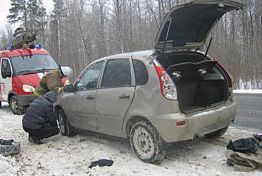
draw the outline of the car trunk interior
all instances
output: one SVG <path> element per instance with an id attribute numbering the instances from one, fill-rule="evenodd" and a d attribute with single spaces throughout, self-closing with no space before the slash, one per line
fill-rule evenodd
<path id="1" fill-rule="evenodd" d="M 203 54 L 194 52 L 179 52 L 179 53 L 163 55 L 157 58 L 158 62 L 163 66 L 170 76 L 174 82 L 177 88 L 178 96 L 179 101 L 182 112 L 187 113 L 191 113 L 202 110 L 206 108 L 214 106 L 223 102 L 228 99 L 228 82 L 226 74 L 217 64 L 217 62 L 205 57 Z"/>

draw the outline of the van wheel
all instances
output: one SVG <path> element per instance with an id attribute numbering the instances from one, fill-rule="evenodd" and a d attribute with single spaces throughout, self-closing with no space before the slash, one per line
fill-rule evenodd
<path id="1" fill-rule="evenodd" d="M 9 101 L 9 105 L 13 113 L 16 114 L 20 115 L 25 113 L 26 108 L 22 106 L 19 105 L 17 98 L 14 94 L 13 97 L 12 95 Z"/>
<path id="2" fill-rule="evenodd" d="M 72 127 L 67 119 L 65 112 L 61 109 L 59 109 L 57 113 L 57 116 L 59 125 L 60 131 L 63 136 L 69 136 L 69 137 L 74 135 L 74 132 Z"/>
<path id="3" fill-rule="evenodd" d="M 136 153 L 137 157 L 141 160 L 148 163 L 153 163 L 160 162 L 164 158 L 166 150 L 165 149 L 164 141 L 163 140 L 155 128 L 147 122 L 143 121 L 139 121 L 139 122 L 134 123 L 130 131 L 130 142 L 132 150 Z"/>
<path id="4" fill-rule="evenodd" d="M 210 139 L 218 138 L 219 137 L 226 133 L 226 132 L 228 128 L 228 125 L 227 127 L 220 129 L 211 133 L 206 134 L 205 137 L 209 138 Z"/>

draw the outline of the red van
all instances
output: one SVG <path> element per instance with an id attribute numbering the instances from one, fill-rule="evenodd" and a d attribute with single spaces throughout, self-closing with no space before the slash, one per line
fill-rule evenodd
<path id="1" fill-rule="evenodd" d="M 51 70 L 58 69 L 58 65 L 50 55 L 47 51 L 38 46 L 32 49 L 31 48 L 21 49 L 15 49 L 11 45 L 8 49 L 0 51 L 1 66 L 0 69 L 1 74 L 0 79 L 0 106 L 2 102 L 8 102 L 10 107 L 14 114 L 23 114 L 26 108 L 31 102 L 35 97 L 33 94 L 35 88 L 39 83 L 44 74 Z"/>

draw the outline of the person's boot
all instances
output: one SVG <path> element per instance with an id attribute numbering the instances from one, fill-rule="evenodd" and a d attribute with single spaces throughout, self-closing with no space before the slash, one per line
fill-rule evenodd
<path id="1" fill-rule="evenodd" d="M 38 145 L 40 144 L 44 144 L 42 142 L 38 137 L 34 136 L 29 136 L 29 141 L 30 141 L 35 144 L 39 144 Z"/>

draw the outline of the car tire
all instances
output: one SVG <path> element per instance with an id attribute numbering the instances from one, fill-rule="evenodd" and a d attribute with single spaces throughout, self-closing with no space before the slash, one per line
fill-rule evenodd
<path id="1" fill-rule="evenodd" d="M 152 125 L 147 122 L 143 121 L 139 121 L 132 125 L 130 132 L 130 144 L 132 149 L 140 160 L 141 160 L 148 163 L 154 163 L 162 161 L 165 155 L 166 151 L 165 145 L 163 140 L 157 131 Z"/>
<path id="2" fill-rule="evenodd" d="M 22 106 L 20 106 L 16 96 L 15 95 L 11 96 L 11 97 L 9 101 L 9 105 L 11 109 L 14 114 L 20 115 L 25 113 L 26 108 Z"/>
<path id="3" fill-rule="evenodd" d="M 69 136 L 69 137 L 74 135 L 74 131 L 72 127 L 67 119 L 65 112 L 61 109 L 59 109 L 57 113 L 57 118 L 59 126 L 60 131 L 63 136 Z"/>
<path id="4" fill-rule="evenodd" d="M 226 132 L 228 128 L 228 125 L 227 127 L 220 129 L 211 133 L 206 134 L 205 137 L 209 138 L 210 139 L 218 138 L 219 137 L 226 133 Z"/>

